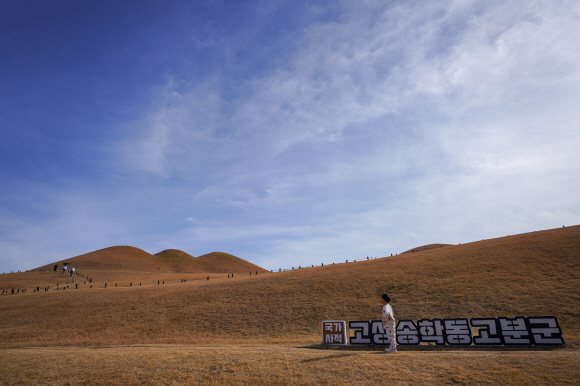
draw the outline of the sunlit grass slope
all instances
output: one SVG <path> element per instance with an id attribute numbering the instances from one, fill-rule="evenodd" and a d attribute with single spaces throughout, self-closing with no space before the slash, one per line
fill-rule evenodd
<path id="1" fill-rule="evenodd" d="M 264 269 L 238 257 L 220 252 L 214 252 L 196 258 L 180 250 L 172 249 L 165 250 L 154 255 L 148 253 L 138 248 L 130 246 L 114 246 L 45 265 L 36 270 L 52 270 L 57 263 L 61 269 L 65 262 L 79 272 L 95 271 L 122 272 L 126 278 L 132 277 L 137 281 L 139 274 L 134 275 L 130 272 L 191 273 L 203 273 L 248 272 L 253 271 L 266 272 Z"/>
<path id="2" fill-rule="evenodd" d="M 420 252 L 432 249 L 439 248 L 440 248 L 451 245 L 452 244 L 430 244 L 426 245 L 414 248 L 401 253 L 409 253 Z"/>
<path id="3" fill-rule="evenodd" d="M 220 273 L 225 272 L 227 268 L 229 272 L 238 272 L 242 273 L 251 272 L 268 272 L 268 271 L 258 266 L 230 254 L 219 252 L 214 252 L 197 257 L 196 259 L 205 272 L 211 272 Z"/>
<path id="4" fill-rule="evenodd" d="M 566 341 L 580 343 L 580 225 L 438 248 L 374 260 L 289 271 L 280 273 L 246 274 L 228 278 L 226 274 L 214 275 L 208 280 L 167 281 L 165 285 L 128 286 L 128 282 L 119 283 L 119 287 L 104 287 L 103 281 L 95 280 L 92 288 L 82 284 L 77 290 L 56 291 L 0 296 L 0 312 L 3 322 L 0 328 L 0 346 L 17 347 L 43 345 L 157 343 L 282 342 L 317 343 L 320 339 L 320 322 L 327 319 L 362 320 L 379 318 L 381 307 L 378 297 L 386 291 L 391 295 L 395 316 L 400 319 L 534 315 L 556 315 L 560 320 Z"/>

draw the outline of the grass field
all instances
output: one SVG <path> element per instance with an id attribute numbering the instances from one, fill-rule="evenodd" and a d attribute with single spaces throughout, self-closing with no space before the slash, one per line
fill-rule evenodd
<path id="1" fill-rule="evenodd" d="M 401 351 L 393 356 L 377 349 L 333 350 L 282 345 L 213 345 L 209 346 L 175 345 L 146 345 L 142 346 L 114 346 L 89 348 L 69 347 L 33 348 L 0 350 L 0 362 L 4 364 L 4 371 L 0 372 L 0 383 L 12 385 L 70 385 L 74 384 L 93 385 L 189 384 L 232 385 L 304 385 L 315 384 L 338 385 L 375 385 L 382 384 L 411 385 L 452 384 L 487 385 L 493 384 L 514 385 L 576 385 L 580 376 L 580 356 L 577 350 L 566 349 L 518 351 L 505 350 L 485 351 L 459 350 Z"/>
<path id="2" fill-rule="evenodd" d="M 162 384 L 202 383 L 231 384 L 291 384 L 326 383 L 377 384 L 389 369 L 399 384 L 459 383 L 464 384 L 578 384 L 580 362 L 580 225 L 469 243 L 422 250 L 374 260 L 303 269 L 279 273 L 240 273 L 229 279 L 227 274 L 207 274 L 95 269 L 78 270 L 93 277 L 92 289 L 87 284 L 46 292 L 0 296 L 0 362 L 4 369 L 0 381 L 8 384 L 60 384 L 139 384 L 145 381 Z M 350 347 L 328 350 L 317 346 L 321 340 L 320 321 L 333 319 L 350 320 L 378 319 L 381 308 L 379 297 L 384 292 L 391 294 L 396 319 L 552 315 L 558 316 L 567 344 L 565 348 L 545 349 L 529 348 L 516 350 L 510 347 L 457 349 L 422 345 L 414 349 L 403 346 L 398 354 L 384 354 L 380 348 Z M 32 288 L 39 282 L 55 284 L 62 276 L 47 271 L 0 275 L 0 290 L 15 284 Z"/>

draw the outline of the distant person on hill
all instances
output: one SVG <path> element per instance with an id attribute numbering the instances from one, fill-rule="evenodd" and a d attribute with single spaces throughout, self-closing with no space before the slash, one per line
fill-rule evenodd
<path id="1" fill-rule="evenodd" d="M 389 303 L 391 301 L 391 297 L 387 294 L 383 294 L 381 300 L 382 305 L 383 303 L 382 318 L 382 322 L 387 336 L 389 340 L 390 346 L 389 348 L 384 350 L 388 353 L 392 353 L 397 352 L 396 343 L 396 323 L 393 310 Z"/>
<path id="2" fill-rule="evenodd" d="M 54 272 L 57 272 L 58 264 L 55 264 L 54 268 Z"/>
<path id="3" fill-rule="evenodd" d="M 64 265 L 62 269 L 62 274 L 66 274 L 67 266 L 68 265 Z"/>
<path id="4" fill-rule="evenodd" d="M 76 268 L 72 267 L 70 273 L 70 275 L 71 279 L 75 271 L 75 269 Z"/>

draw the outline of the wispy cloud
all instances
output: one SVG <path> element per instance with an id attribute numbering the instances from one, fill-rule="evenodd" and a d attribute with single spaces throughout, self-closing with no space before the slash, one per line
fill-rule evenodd
<path id="1" fill-rule="evenodd" d="M 199 72 L 175 72 L 162 87 L 153 87 L 151 100 L 138 119 L 118 123 L 123 139 L 115 144 L 115 179 L 109 197 L 132 194 L 132 200 L 115 200 L 102 222 L 144 210 L 153 224 L 140 235 L 131 232 L 132 221 L 122 221 L 119 231 L 144 249 L 182 248 L 195 255 L 219 249 L 274 268 L 350 258 L 396 253 L 421 243 L 460 242 L 575 223 L 580 219 L 580 209 L 574 193 L 580 188 L 578 156 L 580 115 L 577 111 L 580 80 L 579 6 L 573 1 L 478 2 L 468 1 L 349 2 L 335 3 L 333 16 L 298 26 L 289 33 L 293 41 L 284 51 L 261 35 L 260 18 L 247 35 L 209 34 L 211 38 L 192 37 L 193 46 L 222 50 L 221 61 L 213 63 L 212 71 L 199 78 Z M 200 57 L 182 56 L 176 66 L 191 69 Z M 249 54 L 241 64 L 236 46 L 253 51 L 255 63 Z M 268 17 L 276 17 L 280 2 L 268 9 Z M 267 52 L 279 54 L 280 58 L 268 58 Z"/>
<path id="2" fill-rule="evenodd" d="M 146 152 L 138 140 L 135 152 L 163 161 L 163 171 L 201 182 L 204 188 L 193 194 L 191 212 L 209 204 L 232 212 L 206 212 L 213 226 L 193 228 L 185 233 L 197 242 L 269 238 L 269 253 L 291 259 L 286 249 L 306 263 L 309 254 L 364 251 L 359 245 L 375 245 L 374 254 L 393 245 L 400 248 L 422 242 L 422 236 L 432 241 L 453 242 L 480 236 L 496 236 L 508 229 L 530 230 L 530 216 L 536 219 L 534 226 L 553 224 L 547 213 L 558 210 L 545 203 L 546 197 L 555 194 L 576 209 L 564 217 L 572 222 L 579 214 L 574 198 L 547 186 L 577 185 L 571 174 L 579 165 L 572 153 L 578 144 L 577 128 L 578 116 L 570 102 L 576 97 L 580 43 L 576 37 L 578 9 L 571 3 L 435 2 L 412 2 L 386 6 L 367 2 L 351 14 L 345 12 L 340 22 L 312 25 L 305 30 L 299 48 L 284 66 L 244 82 L 244 96 L 230 100 L 216 81 L 206 88 L 187 89 L 176 98 L 165 90 L 153 114 L 142 123 L 152 131 L 141 139 L 157 150 Z M 369 220 L 373 227 L 356 225 Z M 336 223 L 343 223 L 345 228 L 337 230 Z"/>

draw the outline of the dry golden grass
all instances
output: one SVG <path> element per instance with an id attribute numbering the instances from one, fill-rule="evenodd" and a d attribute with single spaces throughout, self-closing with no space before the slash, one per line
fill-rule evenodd
<path id="1" fill-rule="evenodd" d="M 580 352 L 580 225 L 439 248 L 374 260 L 303 269 L 280 273 L 237 274 L 231 279 L 225 274 L 206 274 L 94 269 L 78 270 L 94 276 L 93 289 L 84 284 L 75 289 L 2 296 L 0 300 L 0 353 L 2 366 L 9 364 L 9 371 L 2 373 L 0 380 L 10 384 L 32 384 L 43 375 L 49 384 L 85 383 L 90 384 L 184 383 L 275 384 L 341 383 L 374 384 L 390 369 L 395 369 L 397 383 L 436 383 L 577 384 Z M 381 308 L 378 297 L 385 292 L 391 294 L 396 317 L 400 319 L 534 315 L 557 315 L 569 348 L 563 349 L 466 348 L 462 350 L 430 346 L 404 347 L 394 356 L 379 353 L 379 349 L 347 348 L 332 350 L 314 349 L 321 339 L 320 322 L 328 319 L 357 320 L 378 319 Z M 23 284 L 63 278 L 53 273 L 30 272 L 0 276 L 0 289 L 9 281 Z M 80 368 L 59 377 L 58 367 Z M 57 366 L 37 365 L 50 360 Z"/>
<path id="2" fill-rule="evenodd" d="M 38 287 L 43 293 L 46 286 L 51 290 L 76 288 L 74 284 L 78 284 L 78 290 L 97 288 L 104 288 L 106 282 L 107 288 L 118 287 L 116 288 L 138 286 L 167 285 L 195 281 L 203 281 L 228 278 L 228 273 L 217 274 L 213 273 L 175 273 L 142 271 L 132 271 L 130 275 L 125 271 L 87 270 L 83 270 L 72 276 L 48 271 L 35 271 L 5 274 L 0 277 L 0 290 L 10 291 L 16 289 L 25 290 L 29 293 Z M 237 277 L 248 276 L 249 272 L 234 275 Z"/>
<path id="3" fill-rule="evenodd" d="M 432 249 L 445 247 L 447 246 L 451 246 L 451 244 L 430 244 L 422 246 L 413 248 L 401 253 L 402 254 L 407 253 L 411 253 L 420 252 Z"/>
<path id="4" fill-rule="evenodd" d="M 232 279 L 224 275 L 212 274 L 209 281 L 192 274 L 185 284 L 180 281 L 182 275 L 130 272 L 106 272 L 107 278 L 94 280 L 92 290 L 85 284 L 76 289 L 0 296 L 0 311 L 3 321 L 0 331 L 0 347 L 23 347 L 32 345 L 182 343 L 231 341 L 244 342 L 257 335 L 260 341 L 315 343 L 320 340 L 320 321 L 333 319 L 352 320 L 376 319 L 380 312 L 379 296 L 386 291 L 393 297 L 392 303 L 397 319 L 531 315 L 555 315 L 559 318 L 566 342 L 580 342 L 580 227 L 576 226 L 430 250 L 380 259 L 284 272 L 253 275 L 237 275 Z M 130 283 L 143 278 L 148 275 L 148 285 L 128 287 Z M 61 331 L 66 331 L 71 339 L 61 340 Z M 166 280 L 166 285 L 157 285 L 157 280 Z"/>
<path id="5" fill-rule="evenodd" d="M 57 283 L 62 285 L 68 282 L 69 284 L 73 281 L 69 277 L 65 277 L 62 275 L 49 272 L 25 272 L 23 273 L 11 273 L 0 275 L 0 294 L 3 290 L 10 291 L 13 289 L 19 289 L 21 290 L 26 289 L 31 292 L 37 287 L 40 287 L 41 291 L 47 286 L 56 287 Z"/>
<path id="6" fill-rule="evenodd" d="M 386 354 L 380 349 L 314 349 L 284 345 L 217 345 L 208 346 L 158 345 L 82 348 L 77 347 L 55 348 L 13 349 L 0 350 L 0 362 L 4 366 L 0 376 L 0 383 L 12 385 L 131 385 L 150 384 L 169 385 L 192 384 L 243 385 L 307 385 L 314 384 L 343 385 L 396 384 L 407 385 L 455 384 L 554 385 L 577 384 L 580 376 L 580 356 L 577 350 L 500 351 L 436 350 L 430 352 L 402 351 L 396 354 Z"/>
<path id="7" fill-rule="evenodd" d="M 236 272 L 240 273 L 253 271 L 266 272 L 264 269 L 238 257 L 223 252 L 213 252 L 196 258 L 182 251 L 173 249 L 165 250 L 154 255 L 148 253 L 138 248 L 130 246 L 114 246 L 51 263 L 38 268 L 37 270 L 53 270 L 54 264 L 58 264 L 59 271 L 65 262 L 71 267 L 75 267 L 78 272 L 87 271 L 128 272 L 153 272 L 170 273 L 174 272 L 187 273 L 211 273 Z"/>

